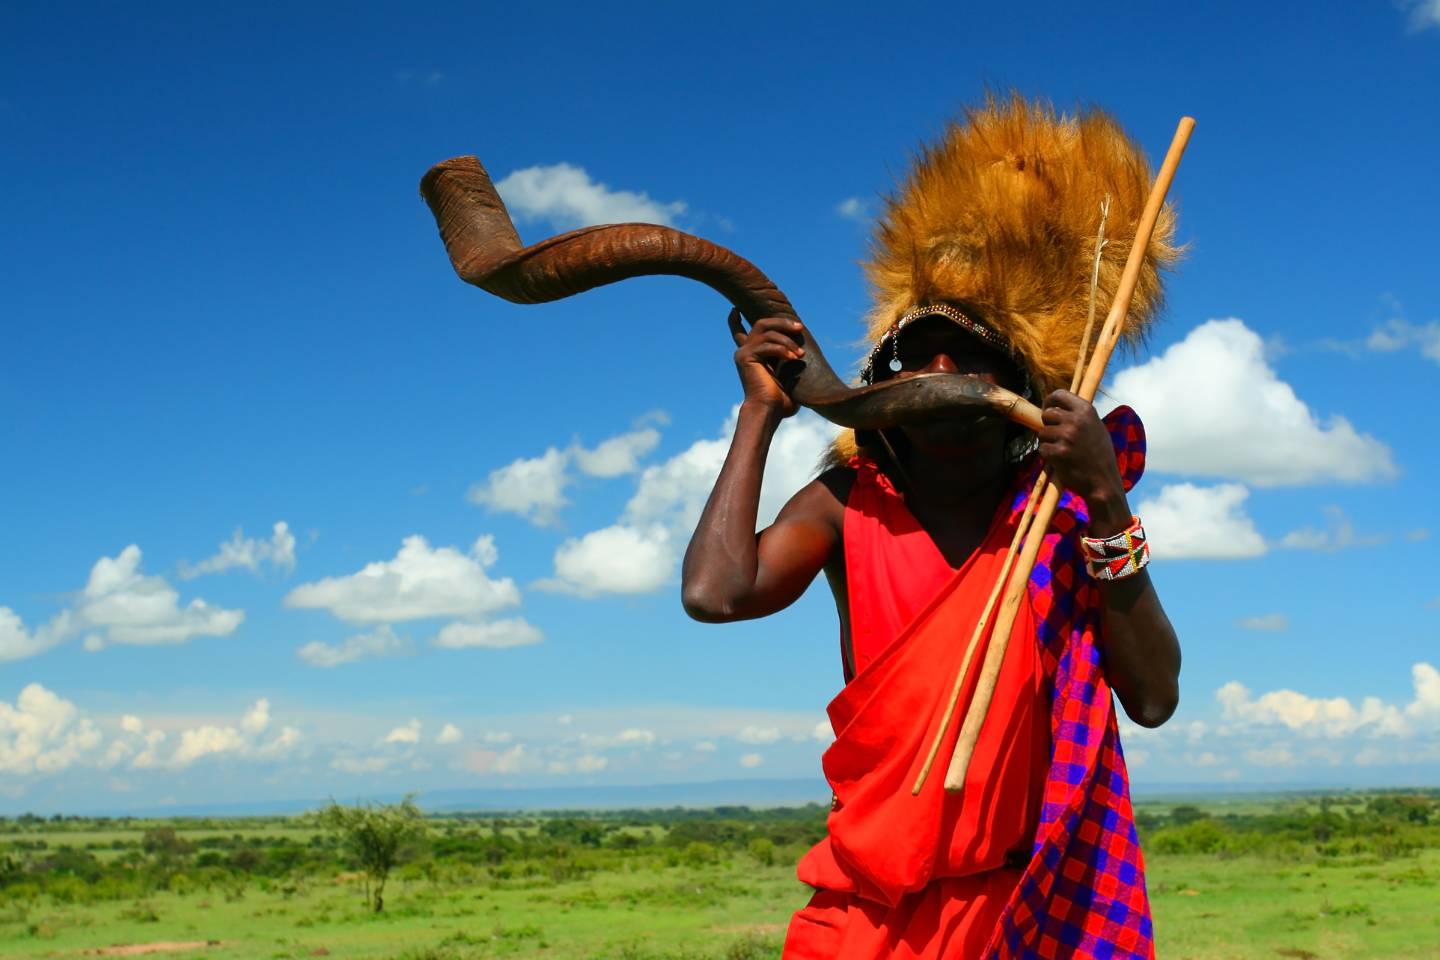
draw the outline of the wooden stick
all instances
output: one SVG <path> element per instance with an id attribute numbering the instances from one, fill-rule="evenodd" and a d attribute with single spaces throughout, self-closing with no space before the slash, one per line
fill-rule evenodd
<path id="1" fill-rule="evenodd" d="M 963 789 L 968 768 L 993 695 L 1016 616 L 1046 532 L 1062 491 L 1050 482 L 1038 509 L 1031 534 L 1027 537 L 1020 559 L 1013 571 L 1002 602 L 993 635 L 947 771 L 944 788 L 952 793 Z M 1142 214 L 1120 283 L 1080 387 L 1079 396 L 1088 401 L 1093 400 L 1111 356 L 1119 340 L 1148 247 L 1170 185 L 1195 124 L 1193 118 L 1182 117 Z"/>
<path id="2" fill-rule="evenodd" d="M 1026 505 L 989 598 L 965 651 L 944 712 L 923 765 L 912 788 L 912 796 L 918 795 L 927 779 L 955 711 L 971 661 L 1014 563 L 1018 548 L 1028 535 L 1039 499 L 1046 486 L 1047 475 L 1041 471 L 1026 501 Z M 1095 318 L 1099 274 L 1105 244 L 1105 232 L 1110 206 L 1108 193 L 1101 205 L 1101 220 L 1097 233 L 1090 288 L 1087 321 L 1075 362 L 1070 389 L 1076 390 L 1083 375 Z"/>
<path id="3" fill-rule="evenodd" d="M 966 649 L 948 699 L 947 705 L 923 765 L 912 788 L 912 795 L 918 795 L 927 779 L 954 714 L 969 666 L 1007 578 L 1017 554 L 1017 548 L 1024 541 L 1034 516 L 1037 499 L 1047 479 L 1042 470 L 1027 500 L 1026 506 L 1008 549 L 1001 569 Z"/>

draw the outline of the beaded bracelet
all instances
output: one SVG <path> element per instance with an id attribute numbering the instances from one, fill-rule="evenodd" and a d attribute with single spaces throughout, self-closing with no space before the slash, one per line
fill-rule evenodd
<path id="1" fill-rule="evenodd" d="M 1107 538 L 1081 537 L 1081 548 L 1091 577 L 1102 580 L 1117 580 L 1133 575 L 1146 566 L 1150 558 L 1148 540 L 1139 518 L 1132 516 L 1130 525 L 1122 532 Z"/>

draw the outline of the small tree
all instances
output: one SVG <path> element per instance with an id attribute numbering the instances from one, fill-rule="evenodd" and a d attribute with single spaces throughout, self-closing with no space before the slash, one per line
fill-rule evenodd
<path id="1" fill-rule="evenodd" d="M 383 911 L 383 894 L 386 881 L 406 845 L 423 839 L 427 832 L 427 823 L 410 795 L 399 804 L 343 806 L 333 801 L 318 813 L 317 819 L 320 826 L 335 835 L 360 864 L 367 877 L 367 901 L 376 913 Z"/>

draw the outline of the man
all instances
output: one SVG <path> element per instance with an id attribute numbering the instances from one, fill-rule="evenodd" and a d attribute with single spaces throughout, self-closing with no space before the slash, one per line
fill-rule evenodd
<path id="1" fill-rule="evenodd" d="M 803 362 L 808 334 L 798 320 L 765 317 L 746 333 L 732 314 L 743 400 L 731 448 L 685 557 L 682 598 L 691 616 L 714 623 L 764 616 L 790 605 L 823 569 L 839 612 L 845 688 L 828 708 L 837 736 L 823 763 L 835 795 L 827 837 L 800 862 L 799 877 L 817 890 L 789 927 L 785 958 L 1153 957 L 1149 911 L 1110 690 L 1136 724 L 1158 727 L 1178 703 L 1179 645 L 1144 568 L 1149 550 L 1125 495 L 1143 468 L 1143 430 L 1125 407 L 1102 422 L 1091 405 L 1064 389 L 1084 341 L 1101 198 L 1112 204 L 1111 226 L 1133 230 L 1150 183 L 1143 157 L 1109 117 L 1095 110 L 1074 120 L 1016 98 L 972 111 L 923 154 L 880 221 L 868 274 L 876 296 L 864 380 L 964 373 L 1043 399 L 1044 427 L 1036 438 L 992 417 L 955 419 L 841 437 L 825 471 L 793 497 L 768 529 L 754 535 L 761 476 L 773 431 L 797 410 L 772 373 L 786 363 Z M 935 777 L 914 797 L 909 790 L 1040 467 L 1067 492 L 1043 545 L 962 790 L 948 794 Z M 1159 265 L 1173 259 L 1169 213 L 1157 231 L 1131 312 L 1131 327 L 1141 328 L 1160 306 Z M 1096 286 L 1102 312 L 1117 282 L 1124 242 L 1100 250 Z M 973 668 L 962 687 L 962 709 L 975 689 Z M 941 744 L 947 758 L 956 738 L 952 728 Z"/>

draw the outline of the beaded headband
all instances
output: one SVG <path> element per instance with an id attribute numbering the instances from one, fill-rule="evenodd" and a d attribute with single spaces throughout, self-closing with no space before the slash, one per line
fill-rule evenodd
<path id="1" fill-rule="evenodd" d="M 908 311 L 896 321 L 876 343 L 867 356 L 860 373 L 861 379 L 866 384 L 873 383 L 874 365 L 875 361 L 888 342 L 893 343 L 904 326 L 915 320 L 931 316 L 944 316 L 965 330 L 1013 359 L 1016 355 L 1012 345 L 992 329 L 973 319 L 958 309 L 948 304 L 938 303 L 919 306 Z"/>

